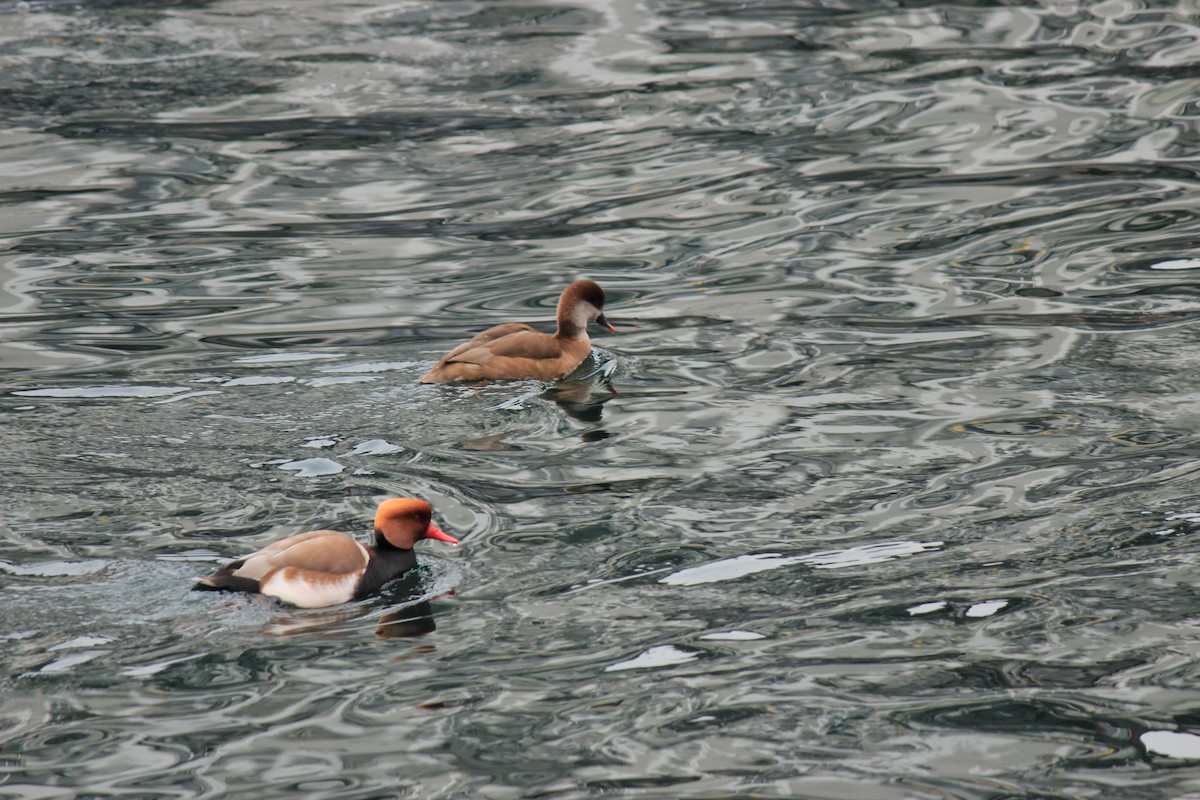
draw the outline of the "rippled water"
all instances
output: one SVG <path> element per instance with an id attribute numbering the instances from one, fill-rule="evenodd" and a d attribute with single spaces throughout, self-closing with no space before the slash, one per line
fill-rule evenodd
<path id="1" fill-rule="evenodd" d="M 0 363 L 5 511 L 0 546 L 0 797 L 266 798 L 1023 798 L 1200 796 L 1200 597 L 1197 593 L 1200 217 L 1197 213 L 1200 7 L 1129 2 L 978 5 L 650 0 L 131 3 L 0 3 Z M 336 526 L 365 535 L 376 502 L 397 493 L 427 497 L 462 548 L 423 543 L 420 569 L 368 601 L 321 612 L 187 590 L 214 563 L 302 529 Z M 618 335 L 596 332 L 594 357 L 577 379 L 554 388 L 529 382 L 470 388 L 417 385 L 429 363 L 483 324 L 550 319 L 561 287 L 583 275 L 602 283 Z"/>

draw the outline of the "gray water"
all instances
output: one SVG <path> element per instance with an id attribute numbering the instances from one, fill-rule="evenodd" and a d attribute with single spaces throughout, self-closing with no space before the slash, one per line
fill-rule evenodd
<path id="1" fill-rule="evenodd" d="M 0 798 L 253 798 L 1151 798 L 1200 796 L 1200 596 L 1197 591 L 1200 262 L 1200 10 L 1193 3 L 891 4 L 659 0 L 81 3 L 0 3 L 0 445 L 4 503 L 0 547 Z M 263 598 L 189 593 L 190 577 L 286 534 L 332 526 L 367 537 L 375 503 L 396 494 L 425 497 L 462 547 L 423 542 L 420 568 L 376 597 L 340 608 L 302 612 Z M 594 328 L 594 357 L 565 385 L 422 386 L 415 380 L 439 355 L 483 326 L 513 319 L 549 323 L 560 289 L 579 276 L 602 284 L 617 336 Z"/>

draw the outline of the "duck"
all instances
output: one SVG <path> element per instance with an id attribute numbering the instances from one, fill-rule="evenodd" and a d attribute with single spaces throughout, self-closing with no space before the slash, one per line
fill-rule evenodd
<path id="1" fill-rule="evenodd" d="M 194 590 L 229 591 L 262 594 L 302 608 L 317 608 L 341 604 L 368 596 L 414 567 L 417 560 L 413 548 L 420 539 L 433 539 L 457 545 L 458 540 L 441 530 L 432 520 L 432 508 L 426 501 L 415 498 L 391 498 L 379 504 L 374 520 L 375 545 L 365 547 L 349 535 L 331 530 L 317 530 L 293 535 L 225 565 L 210 575 L 194 578 Z"/>
<path id="2" fill-rule="evenodd" d="M 600 286 L 591 280 L 581 279 L 566 287 L 559 298 L 556 315 L 557 329 L 554 334 L 540 333 L 524 323 L 506 323 L 489 328 L 452 350 L 419 379 L 421 383 L 438 384 L 460 381 L 516 380 L 530 378 L 550 382 L 563 378 L 575 370 L 589 355 L 591 346 L 586 327 L 591 321 L 615 333 L 615 329 L 604 316 L 605 295 Z"/>

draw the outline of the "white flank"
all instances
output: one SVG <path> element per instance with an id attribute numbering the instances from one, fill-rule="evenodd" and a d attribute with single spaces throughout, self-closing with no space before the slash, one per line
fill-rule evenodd
<path id="1" fill-rule="evenodd" d="M 359 580 L 370 557 L 369 551 L 360 543 L 354 542 L 362 553 L 364 568 L 337 576 L 315 570 L 305 570 L 296 566 L 279 568 L 260 583 L 260 593 L 303 608 L 316 608 L 346 603 L 352 599 Z"/>
<path id="2" fill-rule="evenodd" d="M 286 567 L 274 573 L 260 586 L 260 592 L 302 608 L 316 608 L 346 603 L 352 599 L 361 572 L 348 573 L 336 579 L 328 579 L 323 576 L 316 580 L 311 580 L 301 571 Z"/>

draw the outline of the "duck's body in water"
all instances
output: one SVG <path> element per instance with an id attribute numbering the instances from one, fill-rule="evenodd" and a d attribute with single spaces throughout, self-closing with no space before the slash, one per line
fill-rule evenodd
<path id="1" fill-rule="evenodd" d="M 421 539 L 430 538 L 457 544 L 457 540 L 442 531 L 431 520 L 431 507 L 424 501 L 413 498 L 394 498 L 380 504 L 375 519 L 375 545 L 364 546 L 346 534 L 330 530 L 312 531 L 291 536 L 226 565 L 210 575 L 193 579 L 197 590 L 235 591 L 268 595 L 297 606 L 311 608 L 336 605 L 367 596 L 414 567 L 417 560 L 412 546 Z"/>
<path id="2" fill-rule="evenodd" d="M 488 329 L 452 350 L 419 379 L 423 383 L 446 383 L 456 381 L 477 381 L 533 378 L 545 381 L 556 381 L 573 372 L 589 355 L 591 348 L 586 326 L 593 321 L 615 333 L 615 329 L 604 316 L 604 291 L 591 280 L 579 280 L 567 287 L 560 296 L 557 308 L 557 331 L 553 334 L 540 333 L 524 323 L 505 323 Z"/>

